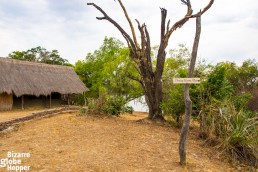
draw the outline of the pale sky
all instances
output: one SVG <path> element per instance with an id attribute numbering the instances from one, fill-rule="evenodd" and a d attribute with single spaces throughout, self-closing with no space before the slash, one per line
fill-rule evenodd
<path id="1" fill-rule="evenodd" d="M 118 3 L 113 0 L 13 0 L 0 0 L 0 57 L 6 57 L 11 51 L 22 51 L 39 46 L 43 47 L 50 51 L 56 49 L 63 58 L 68 59 L 73 64 L 77 61 L 85 58 L 86 54 L 97 49 L 102 45 L 104 37 L 115 37 L 124 42 L 124 39 L 115 27 L 105 20 L 100 21 L 95 18 L 103 16 L 94 7 L 85 5 L 88 2 L 93 2 L 100 6 L 111 17 L 130 33 L 124 16 Z M 209 63 L 216 63 L 222 61 L 229 61 L 239 63 L 247 59 L 256 59 L 258 62 L 258 0 L 216 0 L 210 10 L 205 13 L 202 18 L 202 30 L 198 56 L 200 59 L 204 59 Z M 159 44 L 160 26 L 160 7 L 165 7 L 168 11 L 167 19 L 171 19 L 171 25 L 186 14 L 186 7 L 178 0 L 123 0 L 124 3 L 138 33 L 137 26 L 133 19 L 138 19 L 141 23 L 145 23 L 150 33 L 152 46 Z M 178 43 L 187 44 L 185 45 L 191 49 L 194 38 L 195 28 L 195 21 L 193 18 L 181 28 L 172 34 L 169 44 L 168 49 L 176 48 Z M 192 0 L 192 5 L 195 12 L 207 4 L 209 0 Z"/>

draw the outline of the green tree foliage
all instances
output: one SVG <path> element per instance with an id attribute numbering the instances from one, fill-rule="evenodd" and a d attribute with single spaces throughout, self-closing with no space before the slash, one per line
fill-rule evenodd
<path id="1" fill-rule="evenodd" d="M 28 49 L 30 50 L 24 51 L 15 51 L 11 52 L 8 56 L 10 58 L 19 60 L 30 61 L 34 62 L 51 64 L 58 65 L 72 66 L 68 61 L 68 60 L 62 58 L 58 53 L 59 53 L 58 50 L 52 50 L 51 52 L 42 47 L 38 46 L 39 47 Z"/>
<path id="2" fill-rule="evenodd" d="M 97 98 L 102 95 L 123 96 L 127 102 L 133 99 L 142 95 L 142 90 L 139 83 L 129 78 L 134 78 L 138 77 L 138 73 L 131 60 L 129 57 L 129 52 L 128 48 L 125 48 L 122 42 L 114 38 L 105 38 L 102 45 L 99 50 L 95 50 L 94 53 L 89 53 L 84 61 L 78 61 L 75 66 L 75 72 L 79 75 L 86 85 L 90 90 L 87 94 L 88 97 Z"/>
<path id="3" fill-rule="evenodd" d="M 257 147 L 254 146 L 257 145 L 257 114 L 254 112 L 250 112 L 247 106 L 252 96 L 252 91 L 258 88 L 258 77 L 257 79 L 258 65 L 252 60 L 247 60 L 240 66 L 238 66 L 234 63 L 226 62 L 220 63 L 213 67 L 208 71 L 206 80 L 201 84 L 202 88 L 202 96 L 198 103 L 198 107 L 200 114 L 201 131 L 200 136 L 211 139 L 214 143 L 214 137 L 217 143 L 222 143 L 218 146 L 224 151 L 225 150 L 231 154 L 233 159 L 237 159 L 246 160 L 253 163 L 257 157 Z"/>
<path id="4" fill-rule="evenodd" d="M 163 91 L 166 92 L 166 90 L 170 88 L 173 83 L 172 79 L 175 77 L 186 77 L 188 64 L 190 57 L 190 53 L 187 47 L 183 44 L 179 44 L 177 49 L 171 49 L 169 52 L 170 57 L 166 59 L 164 66 L 164 70 L 162 78 L 163 82 L 163 87 L 165 87 Z"/>
<path id="5" fill-rule="evenodd" d="M 227 66 L 227 71 L 226 76 L 228 80 L 231 84 L 233 88 L 234 94 L 233 92 L 234 97 L 232 99 L 237 110 L 246 109 L 248 108 L 248 104 L 254 107 L 255 100 L 258 100 L 258 98 L 257 94 L 253 94 L 256 92 L 254 91 L 258 91 L 258 63 L 254 60 L 249 60 L 251 59 L 244 61 L 241 66 L 238 66 L 234 63 L 228 63 L 230 62 L 225 63 L 226 68 Z"/>
<path id="6" fill-rule="evenodd" d="M 209 74 L 208 73 L 207 79 L 204 84 L 205 92 L 206 95 L 205 96 L 207 97 L 208 101 L 214 101 L 218 100 L 219 101 L 224 99 L 227 97 L 231 97 L 233 94 L 233 89 L 232 85 L 228 80 L 226 75 L 227 73 L 227 69 L 224 63 L 220 63 L 216 65 Z"/>
<path id="7" fill-rule="evenodd" d="M 251 99 L 252 95 L 252 91 L 258 88 L 258 78 L 257 80 L 258 72 L 258 64 L 253 60 L 245 60 L 241 66 L 237 66 L 235 63 L 227 62 L 222 62 L 211 68 L 210 72 L 207 73 L 207 78 L 203 85 L 204 89 L 203 93 L 204 99 L 206 99 L 205 103 L 215 101 L 219 102 L 225 99 L 231 99 L 232 102 L 234 102 L 235 107 L 239 110 L 243 108 L 247 108 L 247 102 Z"/>
<path id="8" fill-rule="evenodd" d="M 167 93 L 166 96 L 164 96 L 162 104 L 162 108 L 164 112 L 164 114 L 170 116 L 174 119 L 176 120 L 177 124 L 181 124 L 182 121 L 179 119 L 181 119 L 181 115 L 183 114 L 185 110 L 184 101 L 183 89 L 183 85 L 176 85 L 172 87 L 174 88 L 169 89 L 168 95 Z"/>
<path id="9" fill-rule="evenodd" d="M 178 48 L 170 50 L 169 53 L 170 57 L 166 59 L 165 64 L 163 75 L 162 77 L 163 81 L 163 94 L 162 109 L 165 115 L 171 116 L 172 118 L 176 120 L 177 123 L 181 123 L 180 119 L 185 110 L 184 97 L 183 91 L 184 85 L 182 84 L 174 84 L 173 82 L 173 78 L 185 78 L 187 75 L 187 71 L 190 58 L 190 52 L 187 47 L 183 44 L 178 44 Z"/>
<path id="10" fill-rule="evenodd" d="M 244 61 L 242 65 L 240 66 L 238 66 L 234 63 L 225 63 L 225 65 L 227 68 L 227 77 L 229 81 L 234 87 L 235 94 L 238 95 L 242 94 L 242 93 L 250 91 L 257 87 L 258 83 L 257 81 L 258 71 L 258 63 L 254 60 L 249 60 L 251 59 Z"/>

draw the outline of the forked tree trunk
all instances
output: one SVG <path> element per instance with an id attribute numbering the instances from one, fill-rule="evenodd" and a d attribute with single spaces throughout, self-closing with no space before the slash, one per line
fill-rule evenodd
<path id="1" fill-rule="evenodd" d="M 185 110 L 185 116 L 183 126 L 182 125 L 181 131 L 179 145 L 180 164 L 182 165 L 186 165 L 186 139 L 188 134 L 191 117 L 192 111 L 192 102 L 190 98 L 189 91 L 189 84 L 185 84 L 184 91 Z M 193 76 L 193 74 L 196 60 L 199 42 L 201 30 L 201 16 L 197 16 L 199 17 L 196 17 L 196 31 L 195 38 L 194 42 L 191 56 L 191 60 L 188 72 L 188 78 L 194 77 Z"/>

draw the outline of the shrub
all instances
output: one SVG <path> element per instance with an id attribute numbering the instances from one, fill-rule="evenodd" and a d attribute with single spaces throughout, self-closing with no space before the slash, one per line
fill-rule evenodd
<path id="1" fill-rule="evenodd" d="M 245 109 L 246 110 L 248 106 L 247 107 L 248 103 L 252 97 L 251 93 L 244 93 L 244 94 L 237 96 L 234 97 L 233 101 L 235 106 L 238 111 L 241 109 Z"/>
<path id="2" fill-rule="evenodd" d="M 90 98 L 87 99 L 88 103 L 88 108 L 87 113 L 96 114 L 101 114 L 102 112 L 102 107 L 105 105 L 106 101 L 105 97 L 101 96 L 102 97 L 96 98 L 98 99 Z"/>
<path id="3" fill-rule="evenodd" d="M 123 106 L 122 111 L 125 112 L 132 114 L 134 111 L 133 107 L 131 106 Z"/>
<path id="4" fill-rule="evenodd" d="M 114 96 L 109 96 L 106 101 L 103 107 L 102 106 L 102 111 L 108 114 L 112 115 L 119 116 L 121 113 L 126 112 L 132 113 L 133 112 L 133 108 L 129 106 L 124 105 L 126 104 L 126 100 L 121 96 L 113 97 Z"/>
<path id="5" fill-rule="evenodd" d="M 75 105 L 84 105 L 85 103 L 85 99 L 83 94 L 72 94 L 74 95 L 70 95 L 70 100 L 72 103 L 73 101 Z"/>
<path id="6" fill-rule="evenodd" d="M 166 95 L 164 95 L 163 103 L 162 101 L 161 107 L 163 111 L 164 115 L 171 117 L 179 124 L 182 123 L 182 114 L 184 113 L 185 109 L 184 98 L 183 89 L 183 85 L 175 85 L 174 87 L 170 89 Z"/>

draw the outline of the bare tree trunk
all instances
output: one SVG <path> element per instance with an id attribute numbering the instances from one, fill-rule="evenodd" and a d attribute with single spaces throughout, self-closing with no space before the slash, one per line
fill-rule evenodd
<path id="1" fill-rule="evenodd" d="M 189 91 L 189 84 L 185 84 L 184 91 L 184 98 L 186 110 L 185 115 L 183 126 L 182 125 L 179 143 L 179 147 L 180 163 L 182 165 L 186 165 L 186 139 L 188 134 L 191 117 L 192 111 L 192 102 L 190 98 Z M 196 17 L 196 31 L 195 38 L 194 42 L 191 56 L 191 60 L 188 72 L 188 78 L 194 77 L 193 76 L 193 74 L 196 60 L 199 42 L 201 30 L 201 15 Z"/>
<path id="2" fill-rule="evenodd" d="M 160 80 L 159 82 L 152 84 L 147 85 L 149 86 L 144 86 L 147 87 L 145 93 L 145 99 L 147 103 L 149 110 L 148 118 L 152 120 L 164 120 L 163 116 L 162 115 L 161 105 L 162 97 L 162 84 Z M 152 86 L 153 84 L 154 86 L 154 87 Z"/>

